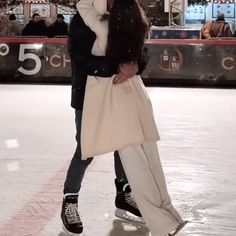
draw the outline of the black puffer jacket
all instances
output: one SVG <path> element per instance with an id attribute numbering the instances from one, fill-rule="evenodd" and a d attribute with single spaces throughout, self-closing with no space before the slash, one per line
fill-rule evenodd
<path id="1" fill-rule="evenodd" d="M 44 20 L 40 20 L 39 22 L 34 22 L 36 21 L 31 20 L 25 27 L 22 32 L 22 35 L 25 36 L 45 36 L 45 27 L 46 29 L 45 25 Z"/>

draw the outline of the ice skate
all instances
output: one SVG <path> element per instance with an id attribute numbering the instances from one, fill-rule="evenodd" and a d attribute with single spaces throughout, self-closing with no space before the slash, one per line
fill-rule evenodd
<path id="1" fill-rule="evenodd" d="M 69 235 L 80 235 L 83 231 L 83 226 L 78 210 L 78 196 L 77 194 L 69 195 L 71 194 L 66 194 L 64 197 L 62 206 L 61 217 L 63 224 L 63 230 Z"/>
<path id="2" fill-rule="evenodd" d="M 145 223 L 142 218 L 142 216 L 134 199 L 132 198 L 131 193 L 131 189 L 128 183 L 122 183 L 118 182 L 115 178 L 115 183 L 117 191 L 117 193 L 115 201 L 116 210 L 115 211 L 115 216 L 119 218 L 137 223 L 145 224 L 143 223 Z"/>

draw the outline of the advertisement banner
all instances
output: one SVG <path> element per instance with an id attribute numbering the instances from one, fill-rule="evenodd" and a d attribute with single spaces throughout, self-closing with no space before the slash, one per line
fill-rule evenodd
<path id="1" fill-rule="evenodd" d="M 37 43 L 18 44 L 20 43 L 0 43 L 0 62 L 1 80 L 5 77 L 18 77 L 25 76 L 26 79 L 28 76 L 41 77 L 41 71 L 44 66 L 42 58 L 44 57 L 44 47 L 43 43 L 35 44 Z"/>
<path id="2" fill-rule="evenodd" d="M 0 81 L 15 81 L 38 82 L 70 82 L 71 72 L 71 65 L 69 56 L 67 50 L 67 45 L 65 39 L 58 39 L 54 42 L 51 38 L 49 42 L 47 39 L 35 39 L 32 40 L 28 39 L 24 41 L 23 39 L 16 39 L 16 42 L 12 42 L 13 40 L 9 42 L 0 42 Z"/>
<path id="3" fill-rule="evenodd" d="M 232 40 L 232 44 L 221 44 L 223 45 L 215 44 L 192 44 L 187 45 L 185 44 L 165 44 L 167 45 L 151 43 L 147 44 L 145 52 L 149 59 L 149 62 L 146 69 L 143 74 L 143 78 L 156 79 L 176 79 L 199 80 L 206 80 L 215 79 L 219 78 L 223 80 L 236 80 L 236 41 Z"/>
<path id="4" fill-rule="evenodd" d="M 45 66 L 43 71 L 42 72 L 42 76 L 45 77 L 63 77 L 61 78 L 71 77 L 71 65 L 70 58 L 67 51 L 67 44 L 46 44 L 44 52 L 45 52 L 45 58 L 44 56 L 45 62 Z"/>
<path id="5" fill-rule="evenodd" d="M 236 81 L 236 40 L 171 40 L 169 39 L 163 40 L 147 39 L 144 52 L 145 56 L 149 61 L 145 70 L 142 75 L 143 79 L 147 78 L 157 83 L 162 80 L 185 80 L 190 81 L 195 80 L 200 81 L 211 81 L 220 79 L 226 81 Z M 51 39 L 27 38 L 16 39 L 12 38 L 6 39 L 0 38 L 0 82 L 9 82 L 13 81 L 19 82 L 23 81 L 30 82 L 71 82 L 71 64 L 67 49 L 67 42 L 66 38 Z"/>

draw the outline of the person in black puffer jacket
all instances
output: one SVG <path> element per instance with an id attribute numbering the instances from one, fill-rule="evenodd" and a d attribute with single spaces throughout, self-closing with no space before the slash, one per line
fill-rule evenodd
<path id="1" fill-rule="evenodd" d="M 61 218 L 63 223 L 63 227 L 65 231 L 76 235 L 81 233 L 83 230 L 83 225 L 78 212 L 78 208 L 77 204 L 78 200 L 78 196 L 85 171 L 93 159 L 92 157 L 85 160 L 81 160 L 80 134 L 85 88 L 88 75 L 95 75 L 103 77 L 109 77 L 118 73 L 118 69 L 119 65 L 110 61 L 104 56 L 94 56 L 90 53 L 97 35 L 93 32 L 90 28 L 86 26 L 80 15 L 77 12 L 72 19 L 69 27 L 68 38 L 68 51 L 71 59 L 72 77 L 71 105 L 75 110 L 76 135 L 77 147 L 68 170 L 66 179 L 64 185 L 64 195 L 61 214 Z M 114 151 L 115 162 L 115 171 L 116 175 L 115 184 L 117 191 L 115 203 L 118 209 L 129 212 L 141 218 L 141 214 L 130 194 L 131 192 L 126 175 L 122 166 L 118 152 Z M 133 75 L 137 71 L 133 71 Z M 70 209 L 74 209 L 71 212 Z"/>

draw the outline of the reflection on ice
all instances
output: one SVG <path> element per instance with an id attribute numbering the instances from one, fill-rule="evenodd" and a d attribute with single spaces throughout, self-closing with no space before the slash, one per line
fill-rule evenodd
<path id="1" fill-rule="evenodd" d="M 113 227 L 109 234 L 107 236 L 144 236 L 151 236 L 151 235 L 147 227 L 143 224 L 137 224 L 118 219 L 115 219 L 113 222 Z"/>
<path id="2" fill-rule="evenodd" d="M 18 140 L 16 139 L 8 139 L 5 141 L 6 147 L 10 149 L 11 148 L 18 148 L 19 146 Z"/>
<path id="3" fill-rule="evenodd" d="M 7 163 L 7 170 L 10 172 L 14 172 L 19 170 L 20 168 L 18 162 L 11 162 Z"/>

